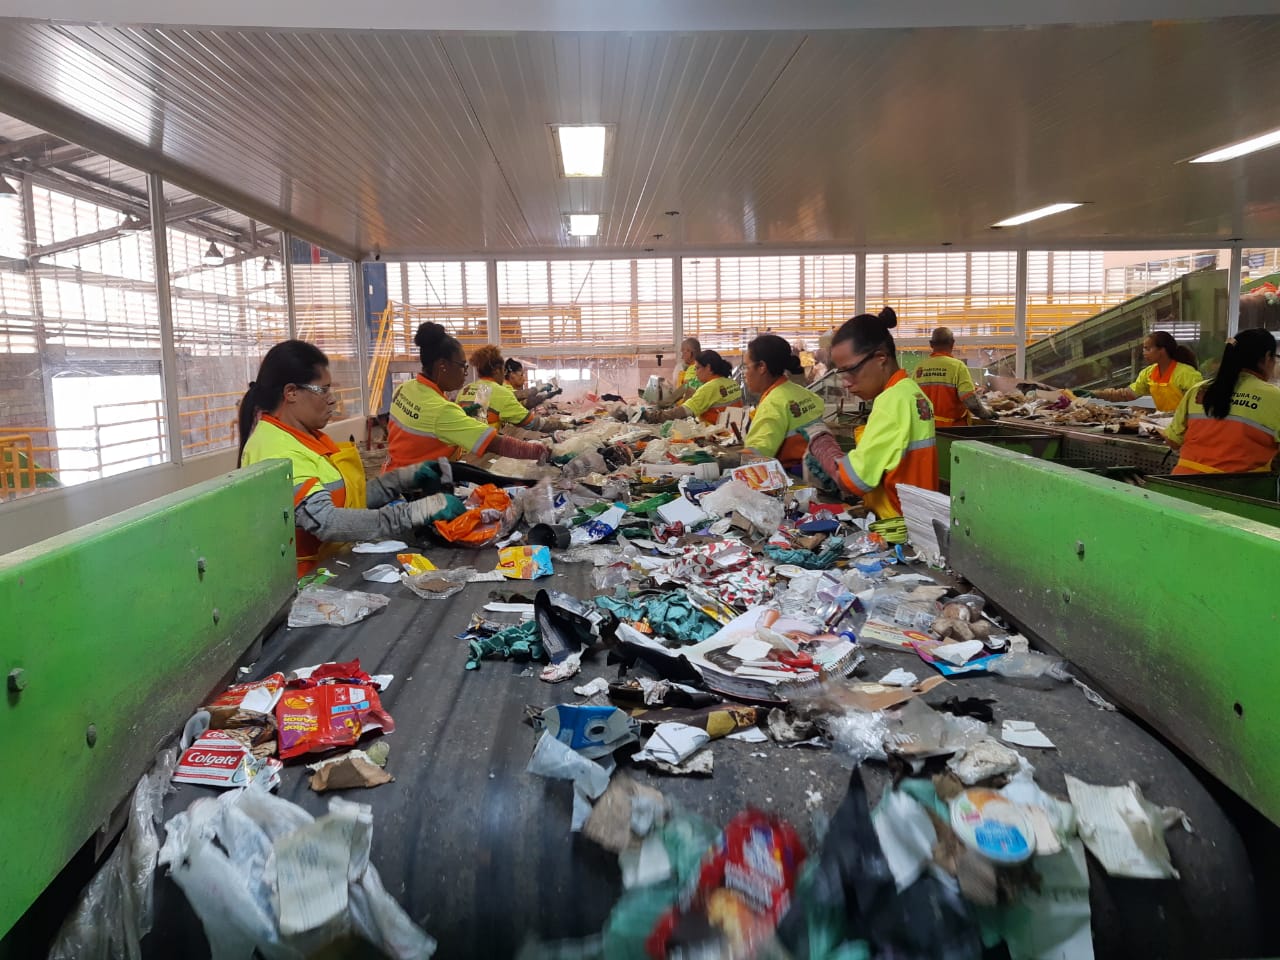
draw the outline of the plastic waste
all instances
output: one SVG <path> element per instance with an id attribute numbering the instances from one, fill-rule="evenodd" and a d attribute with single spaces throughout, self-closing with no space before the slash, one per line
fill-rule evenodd
<path id="1" fill-rule="evenodd" d="M 160 845 L 156 826 L 162 815 L 163 798 L 170 788 L 170 778 L 177 761 L 177 751 L 171 748 L 159 754 L 149 771 L 139 781 L 134 790 L 129 811 L 129 821 L 118 845 L 84 890 L 77 905 L 64 922 L 49 953 L 49 960 L 102 960 L 124 957 L 134 960 L 141 956 L 140 940 L 150 931 L 153 920 L 153 878 Z"/>
<path id="2" fill-rule="evenodd" d="M 1073 679 L 1062 659 L 1030 651 L 1017 653 L 1011 652 L 991 662 L 987 668 L 989 672 L 1013 679 L 1036 679 L 1044 677 L 1057 681 L 1066 682 Z"/>
<path id="3" fill-rule="evenodd" d="M 839 716 L 828 717 L 823 723 L 833 742 L 833 753 L 844 765 L 855 769 L 868 759 L 885 759 L 884 742 L 889 732 L 884 713 L 878 712 L 852 711 Z"/>
<path id="4" fill-rule="evenodd" d="M 728 517 L 731 513 L 742 516 L 758 531 L 765 534 L 772 534 L 783 521 L 784 509 L 781 500 L 752 489 L 745 481 L 735 479 L 702 496 L 700 506 L 705 510 L 720 517 Z"/>
<path id="5" fill-rule="evenodd" d="M 300 591 L 290 610 L 287 626 L 294 627 L 329 625 L 342 626 L 357 622 L 367 617 L 389 604 L 389 597 L 357 591 L 348 591 L 326 586 L 310 585 Z"/>

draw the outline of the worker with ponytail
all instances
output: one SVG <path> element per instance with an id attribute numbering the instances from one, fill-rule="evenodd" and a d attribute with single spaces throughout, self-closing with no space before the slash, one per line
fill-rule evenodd
<path id="1" fill-rule="evenodd" d="M 567 429 L 569 425 L 555 418 L 536 416 L 520 402 L 512 388 L 505 381 L 505 366 L 501 351 L 496 345 L 486 344 L 474 351 L 470 362 L 476 373 L 476 379 L 462 388 L 458 396 L 458 404 L 470 415 L 486 420 L 489 425 L 499 428 L 505 425 L 543 433 Z"/>
<path id="2" fill-rule="evenodd" d="M 1187 346 L 1178 344 L 1174 337 L 1166 331 L 1154 331 L 1144 339 L 1142 347 L 1144 360 L 1148 365 L 1141 370 L 1135 381 L 1126 388 L 1107 389 L 1092 392 L 1080 391 L 1080 395 L 1091 396 L 1110 401 L 1131 401 L 1148 394 L 1153 397 L 1157 411 L 1168 412 L 1175 410 L 1186 392 L 1201 381 L 1195 355 Z"/>
<path id="3" fill-rule="evenodd" d="M 240 463 L 242 467 L 268 460 L 285 460 L 292 464 L 295 541 L 299 576 L 311 572 L 333 545 L 351 541 L 410 537 L 433 521 L 451 519 L 464 511 L 458 498 L 440 492 L 440 474 L 431 463 L 410 467 L 367 481 L 359 454 L 352 443 L 338 444 L 321 431 L 331 416 L 335 401 L 327 356 L 313 344 L 293 339 L 273 346 L 264 357 L 257 375 L 242 400 L 239 411 Z M 406 504 L 401 498 L 426 494 Z"/>
<path id="4" fill-rule="evenodd" d="M 751 416 L 750 425 L 744 441 L 744 459 L 776 458 L 787 467 L 800 467 L 809 443 L 804 428 L 821 420 L 824 405 L 821 397 L 791 380 L 789 374 L 801 373 L 800 359 L 793 354 L 789 342 L 775 335 L 767 334 L 757 337 L 748 344 L 743 366 L 746 388 L 760 398 Z"/>
<path id="5" fill-rule="evenodd" d="M 742 406 L 742 392 L 740 386 L 730 378 L 732 367 L 717 351 L 707 350 L 697 354 L 694 365 L 696 379 L 701 384 L 688 399 L 676 406 L 664 409 L 648 408 L 643 412 L 643 420 L 654 423 L 683 418 L 695 417 L 710 425 L 717 423 L 720 413 L 727 408 Z"/>
<path id="6" fill-rule="evenodd" d="M 461 344 L 438 323 L 424 322 L 417 330 L 415 340 L 420 352 L 421 369 L 414 379 L 404 382 L 393 395 L 388 433 L 388 459 L 384 469 L 389 470 L 441 458 L 456 459 L 467 454 L 480 454 L 488 451 L 504 456 L 542 461 L 548 456 L 547 449 L 541 445 L 498 436 L 496 428 L 468 416 L 459 405 L 444 395 L 463 386 L 468 365 Z"/>
<path id="7" fill-rule="evenodd" d="M 896 326 L 896 313 L 887 306 L 876 315 L 863 314 L 846 321 L 832 337 L 831 360 L 846 389 L 873 405 L 865 428 L 854 449 L 846 456 L 825 426 L 810 431 L 810 446 L 805 465 L 817 480 L 833 480 L 846 492 L 859 496 L 881 521 L 902 516 L 897 486 L 905 483 L 935 491 L 939 485 L 933 407 L 916 382 L 897 365 L 895 341 L 889 331 Z"/>
<path id="8" fill-rule="evenodd" d="M 1266 472 L 1270 469 L 1280 443 L 1280 389 L 1270 382 L 1275 375 L 1277 342 L 1273 334 L 1263 329 L 1244 330 L 1226 343 L 1216 377 L 1191 388 L 1183 397 L 1165 434 L 1168 444 L 1179 451 L 1179 458 L 1173 474 Z"/>

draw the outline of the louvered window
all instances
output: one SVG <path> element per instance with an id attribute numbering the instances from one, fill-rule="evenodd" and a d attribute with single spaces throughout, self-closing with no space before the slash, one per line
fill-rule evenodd
<path id="1" fill-rule="evenodd" d="M 688 257 L 683 262 L 684 333 L 698 338 L 704 348 L 730 352 L 740 351 L 753 336 L 769 331 L 808 348 L 816 347 L 818 338 L 854 314 L 856 290 L 856 258 L 852 255 L 745 257 Z"/>
<path id="2" fill-rule="evenodd" d="M 26 245 L 23 241 L 24 232 L 21 200 L 18 194 L 0 194 L 0 354 L 29 354 L 37 351 L 30 282 L 26 270 Z"/>
<path id="3" fill-rule="evenodd" d="M 352 270 L 352 261 L 318 247 L 295 241 L 292 247 L 296 337 L 318 345 L 328 356 L 335 390 L 340 399 L 336 417 L 357 416 L 363 414 L 363 406 Z"/>
<path id="4" fill-rule="evenodd" d="M 419 354 L 413 340 L 418 324 L 429 321 L 439 323 L 461 342 L 468 355 L 476 347 L 488 342 L 488 306 L 486 264 L 482 261 L 410 261 L 387 264 L 388 296 L 395 320 L 392 352 L 397 359 L 414 359 Z"/>
<path id="5" fill-rule="evenodd" d="M 662 259 L 501 261 L 497 263 L 501 344 L 508 352 L 528 356 L 540 353 L 571 353 L 580 349 L 585 356 L 629 355 L 669 350 L 674 338 L 671 285 L 671 261 Z"/>

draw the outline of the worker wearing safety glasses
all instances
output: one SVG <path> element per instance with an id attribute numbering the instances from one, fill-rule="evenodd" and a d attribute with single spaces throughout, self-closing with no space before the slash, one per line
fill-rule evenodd
<path id="1" fill-rule="evenodd" d="M 823 423 L 810 427 L 807 466 L 818 478 L 834 480 L 844 491 L 859 496 L 880 520 L 902 517 L 902 510 L 897 488 L 902 483 L 937 491 L 939 484 L 933 407 L 918 385 L 898 366 L 895 343 L 889 331 L 896 326 L 896 313 L 887 306 L 878 315 L 864 314 L 845 322 L 832 338 L 831 359 L 847 390 L 872 405 L 867 424 L 854 450 L 846 456 Z"/>

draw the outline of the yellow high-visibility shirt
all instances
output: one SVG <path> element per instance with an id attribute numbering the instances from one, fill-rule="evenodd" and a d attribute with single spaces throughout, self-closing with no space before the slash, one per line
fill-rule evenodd
<path id="1" fill-rule="evenodd" d="M 676 379 L 676 388 L 681 389 L 687 388 L 696 391 L 703 384 L 697 379 L 696 368 L 696 364 L 691 363 L 684 369 L 677 372 Z"/>
<path id="2" fill-rule="evenodd" d="M 802 460 L 809 442 L 799 429 L 821 418 L 824 404 L 822 398 L 784 376 L 764 391 L 752 415 L 749 429 L 744 441 L 744 452 L 775 458 L 787 466 L 798 465 Z"/>
<path id="3" fill-rule="evenodd" d="M 688 400 L 681 404 L 691 415 L 709 423 L 715 423 L 720 410 L 728 407 L 741 406 L 742 391 L 739 385 L 728 377 L 718 377 L 700 386 Z"/>
<path id="4" fill-rule="evenodd" d="M 941 427 L 968 425 L 973 419 L 964 401 L 975 394 L 975 388 L 969 369 L 965 363 L 947 354 L 935 353 L 919 363 L 912 375 L 933 406 L 936 426 Z"/>
<path id="5" fill-rule="evenodd" d="M 388 433 L 388 459 L 383 471 L 442 457 L 456 459 L 464 453 L 482 454 L 496 434 L 495 429 L 468 416 L 459 405 L 447 399 L 434 382 L 419 373 L 415 378 L 400 385 L 392 400 Z"/>
<path id="6" fill-rule="evenodd" d="M 497 426 L 503 424 L 522 426 L 532 418 L 532 413 L 520 403 L 511 387 L 488 378 L 480 378 L 464 386 L 458 395 L 457 403 L 465 409 L 469 404 L 478 403 L 478 394 L 484 386 L 489 387 L 488 403 L 483 412 L 483 416 L 490 425 Z"/>
<path id="7" fill-rule="evenodd" d="M 1203 406 L 1203 394 L 1210 381 L 1202 382 L 1185 393 L 1175 412 L 1173 421 L 1165 433 L 1169 440 L 1180 445 L 1179 458 L 1172 474 L 1267 472 L 1280 446 L 1280 389 L 1247 371 L 1238 378 L 1228 417 L 1220 420 L 1208 415 Z"/>
<path id="8" fill-rule="evenodd" d="M 1199 372 L 1192 366 L 1174 361 L 1162 372 L 1155 363 L 1143 369 L 1129 388 L 1137 396 L 1151 395 L 1158 411 L 1167 412 L 1175 410 L 1185 393 L 1200 383 L 1202 378 Z"/>
<path id="9" fill-rule="evenodd" d="M 866 426 L 855 448 L 840 463 L 840 479 L 846 488 L 858 494 L 880 519 L 902 516 L 901 504 L 897 491 L 898 484 L 907 484 L 931 490 L 938 490 L 939 479 L 932 405 L 917 383 L 899 369 L 889 380 L 885 390 L 874 399 Z"/>

